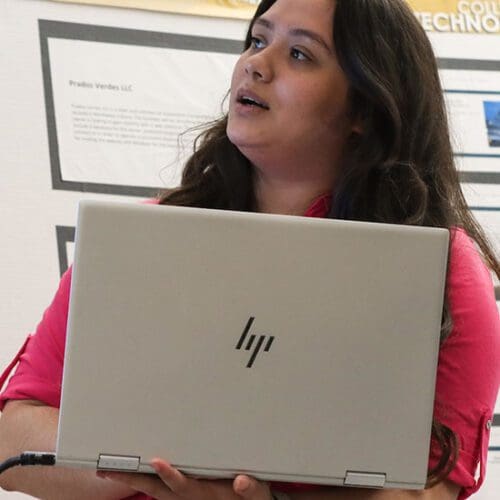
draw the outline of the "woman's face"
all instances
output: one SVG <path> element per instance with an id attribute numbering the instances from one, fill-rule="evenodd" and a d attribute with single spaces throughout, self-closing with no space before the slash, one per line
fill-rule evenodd
<path id="1" fill-rule="evenodd" d="M 235 67 L 232 80 L 227 134 L 229 138 L 254 165 L 302 164 L 302 172 L 306 171 L 304 161 L 310 169 L 318 162 L 325 165 L 331 170 L 352 127 L 349 122 L 347 100 L 348 82 L 338 63 L 333 44 L 332 27 L 335 0 L 277 0 L 275 4 L 256 21 L 252 30 L 252 43 L 249 49 L 242 54 Z"/>

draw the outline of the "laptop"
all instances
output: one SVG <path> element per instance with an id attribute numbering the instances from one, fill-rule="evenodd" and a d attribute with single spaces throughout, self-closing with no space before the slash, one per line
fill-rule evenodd
<path id="1" fill-rule="evenodd" d="M 401 488 L 422 488 L 426 480 L 449 233 L 441 229 L 177 207 L 83 200 L 79 208 L 56 458 L 57 465 L 151 473 L 150 459 L 162 457 L 189 475 L 227 478 L 242 472 L 264 480 L 336 485 Z"/>

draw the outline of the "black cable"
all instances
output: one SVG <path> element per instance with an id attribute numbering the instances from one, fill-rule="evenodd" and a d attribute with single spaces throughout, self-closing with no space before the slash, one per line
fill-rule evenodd
<path id="1" fill-rule="evenodd" d="M 7 470 L 11 468 L 19 465 L 23 466 L 32 465 L 41 465 L 50 466 L 55 465 L 55 454 L 46 452 L 25 452 L 21 454 L 21 455 L 9 458 L 0 464 L 0 474 Z"/>
<path id="2" fill-rule="evenodd" d="M 4 472 L 6 470 L 13 467 L 21 464 L 21 456 L 15 456 L 17 457 L 12 457 L 6 460 L 2 463 L 0 465 L 0 474 Z"/>

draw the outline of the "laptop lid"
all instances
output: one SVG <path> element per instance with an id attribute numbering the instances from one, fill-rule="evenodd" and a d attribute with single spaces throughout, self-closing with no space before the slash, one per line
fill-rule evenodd
<path id="1" fill-rule="evenodd" d="M 150 459 L 161 456 L 187 473 L 227 478 L 243 471 L 260 479 L 338 485 L 421 488 L 426 481 L 439 337 L 447 259 L 448 230 L 176 207 L 85 201 L 79 207 L 56 460 L 59 465 L 151 472 Z"/>

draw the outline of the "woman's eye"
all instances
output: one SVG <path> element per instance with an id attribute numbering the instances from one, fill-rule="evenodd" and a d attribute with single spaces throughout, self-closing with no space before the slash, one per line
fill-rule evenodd
<path id="1" fill-rule="evenodd" d="M 251 40 L 251 47 L 255 49 L 260 49 L 264 47 L 264 41 L 258 38 L 254 37 L 252 37 Z"/>
<path id="2" fill-rule="evenodd" d="M 291 50 L 291 57 L 297 60 L 302 61 L 309 61 L 310 59 L 304 52 L 298 49 L 294 48 L 292 49 Z"/>

